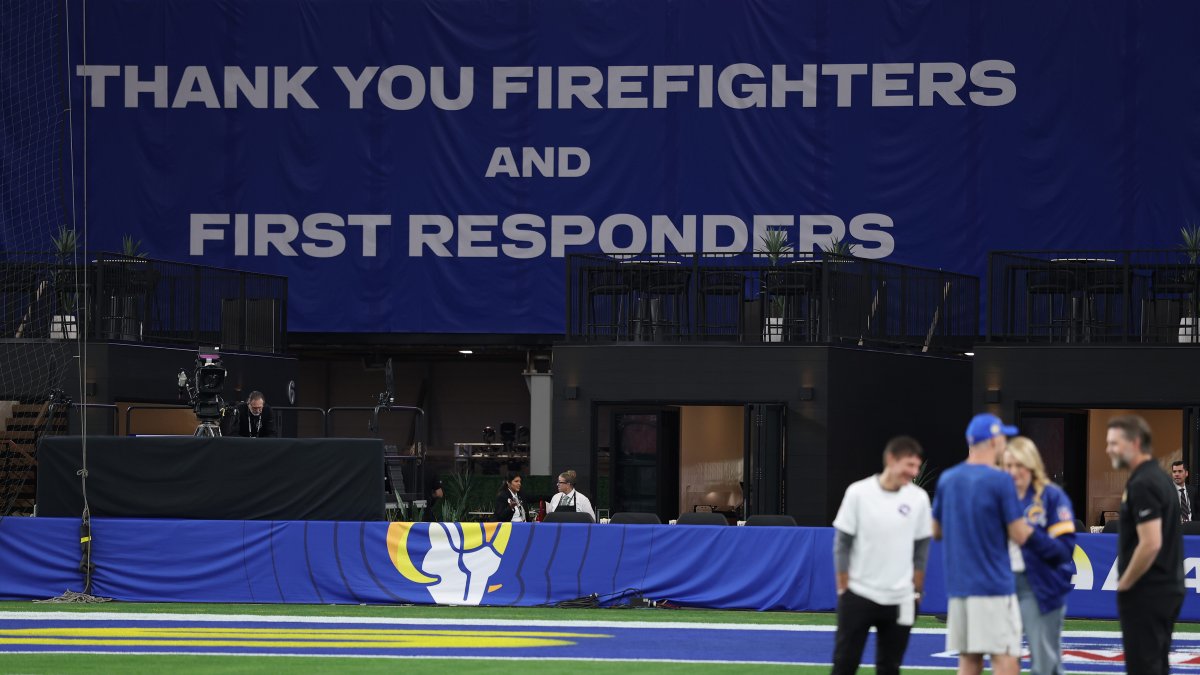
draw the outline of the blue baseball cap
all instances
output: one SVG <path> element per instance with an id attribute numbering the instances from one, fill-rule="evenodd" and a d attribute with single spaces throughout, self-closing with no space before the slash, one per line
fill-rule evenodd
<path id="1" fill-rule="evenodd" d="M 1012 436 L 1019 433 L 1017 427 L 1004 425 L 1000 418 L 990 413 L 981 413 L 972 418 L 966 430 L 966 438 L 969 445 L 974 445 L 986 441 L 995 436 L 1001 435 Z"/>

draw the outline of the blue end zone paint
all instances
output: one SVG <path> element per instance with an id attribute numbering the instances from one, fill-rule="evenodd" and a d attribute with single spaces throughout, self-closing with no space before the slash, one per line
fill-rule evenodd
<path id="1" fill-rule="evenodd" d="M 633 625 L 567 622 L 559 627 L 544 621 L 498 625 L 494 622 L 424 622 L 417 620 L 362 622 L 275 619 L 250 621 L 199 619 L 100 619 L 77 615 L 26 614 L 16 619 L 11 614 L 0 620 L 0 652 L 45 653 L 172 653 L 372 657 L 495 658 L 760 663 L 829 664 L 835 634 L 829 627 L 767 626 L 681 626 L 656 627 L 643 622 Z M 1072 673 L 1123 673 L 1118 637 L 1065 637 L 1066 664 Z M 957 656 L 944 652 L 945 633 L 926 629 L 912 634 L 904 663 L 908 667 L 954 668 Z M 1195 638 L 1175 638 L 1172 659 L 1174 671 L 1200 673 L 1200 634 Z M 496 642 L 524 638 L 563 642 L 536 646 L 496 646 Z M 361 644 L 368 641 L 409 639 L 405 646 Z M 430 646 L 429 640 L 466 640 L 468 645 Z M 873 635 L 864 653 L 863 664 L 873 663 Z"/>

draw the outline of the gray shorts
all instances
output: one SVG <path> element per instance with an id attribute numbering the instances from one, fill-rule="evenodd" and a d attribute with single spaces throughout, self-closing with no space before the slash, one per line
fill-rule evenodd
<path id="1" fill-rule="evenodd" d="M 1006 596 L 973 596 L 948 599 L 946 650 L 965 654 L 980 654 L 1020 656 L 1022 628 L 1018 601 L 1015 594 Z"/>

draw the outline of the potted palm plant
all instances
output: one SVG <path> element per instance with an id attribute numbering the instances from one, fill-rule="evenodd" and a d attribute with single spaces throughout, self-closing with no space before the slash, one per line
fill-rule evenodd
<path id="1" fill-rule="evenodd" d="M 836 257 L 847 258 L 854 257 L 859 246 L 848 242 L 844 237 L 839 237 L 831 240 L 827 245 L 821 248 L 826 253 Z"/>
<path id="2" fill-rule="evenodd" d="M 763 342 L 782 342 L 784 317 L 786 309 L 786 297 L 780 294 L 773 293 L 770 287 L 773 278 L 780 278 L 776 275 L 768 274 L 765 278 L 764 289 L 767 302 L 764 308 L 765 315 L 763 331 Z M 794 251 L 788 239 L 786 232 L 774 229 L 768 229 L 760 239 L 760 246 L 755 252 L 766 256 L 772 267 L 778 266 L 780 260 Z"/>
<path id="3" fill-rule="evenodd" d="M 142 250 L 142 241 L 133 239 L 131 235 L 125 234 L 122 240 L 122 254 L 130 258 L 146 258 L 146 252 Z"/>
<path id="4" fill-rule="evenodd" d="M 53 278 L 56 300 L 56 313 L 52 315 L 50 326 L 50 339 L 75 339 L 77 335 L 77 319 L 78 297 L 74 275 L 75 271 L 72 263 L 78 244 L 78 239 L 76 231 L 65 226 L 60 226 L 56 235 L 50 238 L 56 259 Z"/>

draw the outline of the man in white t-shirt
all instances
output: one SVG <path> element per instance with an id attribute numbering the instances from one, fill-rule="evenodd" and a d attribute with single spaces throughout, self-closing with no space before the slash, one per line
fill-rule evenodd
<path id="1" fill-rule="evenodd" d="M 837 626 L 832 673 L 856 673 L 870 628 L 876 627 L 876 672 L 882 675 L 899 672 L 922 589 L 932 529 L 930 500 L 926 492 L 911 483 L 921 470 L 923 451 L 919 443 L 911 437 L 900 436 L 890 439 L 883 452 L 884 468 L 882 472 L 854 483 L 847 488 L 833 525 L 836 531 L 834 552 L 838 595 Z"/>

